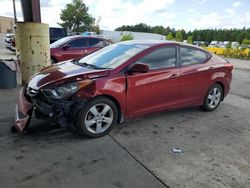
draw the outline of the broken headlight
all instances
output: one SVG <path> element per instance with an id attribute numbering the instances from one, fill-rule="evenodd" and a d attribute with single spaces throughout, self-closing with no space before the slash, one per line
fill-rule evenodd
<path id="1" fill-rule="evenodd" d="M 50 88 L 42 89 L 42 91 L 47 97 L 51 98 L 60 99 L 64 99 L 69 97 L 75 93 L 81 88 L 87 85 L 93 81 L 89 80 L 83 80 L 85 81 L 77 82 L 73 82 L 66 84 L 62 85 L 52 88 Z"/>

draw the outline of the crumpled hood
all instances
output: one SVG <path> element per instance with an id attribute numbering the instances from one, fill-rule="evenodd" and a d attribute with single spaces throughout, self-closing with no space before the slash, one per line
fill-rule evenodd
<path id="1" fill-rule="evenodd" d="M 33 76 L 31 78 L 28 84 L 28 87 L 30 87 L 33 89 L 38 90 L 46 85 L 55 84 L 59 82 L 65 82 L 77 80 L 81 80 L 89 78 L 93 78 L 102 77 L 108 76 L 109 72 L 109 70 L 101 70 L 89 69 L 89 68 L 78 65 L 75 64 L 70 61 L 66 61 L 64 62 L 55 64 L 48 67 L 42 70 Z"/>

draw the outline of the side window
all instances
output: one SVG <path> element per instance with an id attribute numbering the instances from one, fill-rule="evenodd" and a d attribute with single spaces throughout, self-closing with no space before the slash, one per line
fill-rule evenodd
<path id="1" fill-rule="evenodd" d="M 161 48 L 154 51 L 148 54 L 137 61 L 136 63 L 143 63 L 148 65 L 151 70 L 154 69 L 159 69 L 164 68 L 175 67 L 176 65 L 176 60 L 177 62 L 176 55 L 176 48 L 174 47 L 164 47 L 166 48 Z"/>
<path id="2" fill-rule="evenodd" d="M 104 47 L 105 45 L 106 44 L 102 41 L 104 40 L 96 39 L 89 39 L 89 46 L 92 47 Z"/>
<path id="3" fill-rule="evenodd" d="M 78 39 L 76 39 L 68 43 L 69 46 L 73 48 L 85 47 L 86 45 L 86 40 L 82 38 Z"/>
<path id="4" fill-rule="evenodd" d="M 204 52 L 200 50 L 195 49 L 193 48 L 181 47 L 180 50 L 180 54 L 181 64 L 184 65 L 200 64 L 205 62 L 207 59 L 207 54 Z"/>

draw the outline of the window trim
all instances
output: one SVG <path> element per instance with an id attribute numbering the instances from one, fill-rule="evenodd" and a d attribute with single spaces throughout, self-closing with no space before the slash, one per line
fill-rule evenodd
<path id="1" fill-rule="evenodd" d="M 178 48 L 175 44 L 174 46 L 163 46 L 155 48 L 151 50 L 145 54 L 141 57 L 139 58 L 135 61 L 129 65 L 128 65 L 127 69 L 128 69 L 136 63 L 139 62 L 137 61 L 148 55 L 152 53 L 157 50 L 167 48 L 175 48 L 176 56 L 176 61 L 175 66 L 171 67 L 164 67 L 156 69 L 149 69 L 149 72 L 160 71 L 158 70 L 173 69 L 179 67 L 179 61 Z"/>
<path id="2" fill-rule="evenodd" d="M 179 56 L 179 66 L 181 67 L 185 67 L 195 65 L 204 64 L 211 59 L 212 55 L 205 51 L 201 49 L 195 47 L 189 46 L 185 46 L 181 45 L 178 47 L 179 53 L 178 52 Z M 206 60 L 204 62 L 191 64 L 187 65 L 182 65 L 181 56 L 181 48 L 187 48 L 203 52 L 206 56 Z"/>

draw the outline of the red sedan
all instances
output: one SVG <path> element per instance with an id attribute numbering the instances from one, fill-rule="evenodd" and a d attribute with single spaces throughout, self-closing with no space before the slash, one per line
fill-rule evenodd
<path id="1" fill-rule="evenodd" d="M 50 45 L 51 60 L 52 64 L 63 61 L 67 60 L 72 59 L 80 58 L 90 54 L 91 53 L 111 44 L 112 44 L 110 41 L 105 39 L 96 37 L 84 36 L 76 35 L 78 36 L 71 36 L 60 39 Z"/>
<path id="2" fill-rule="evenodd" d="M 37 118 L 49 119 L 51 121 L 55 121 L 63 126 L 69 126 L 81 134 L 91 137 L 99 137 L 105 135 L 113 128 L 116 123 L 121 123 L 126 119 L 168 109 L 174 109 L 195 106 L 201 106 L 203 110 L 208 111 L 215 110 L 227 95 L 229 92 L 233 66 L 224 59 L 197 47 L 181 43 L 161 41 L 129 41 L 111 45 L 81 59 L 56 64 L 46 68 L 32 77 L 27 85 L 22 89 L 16 111 L 16 129 L 20 132 L 27 128 L 30 119 L 33 112 Z"/>

